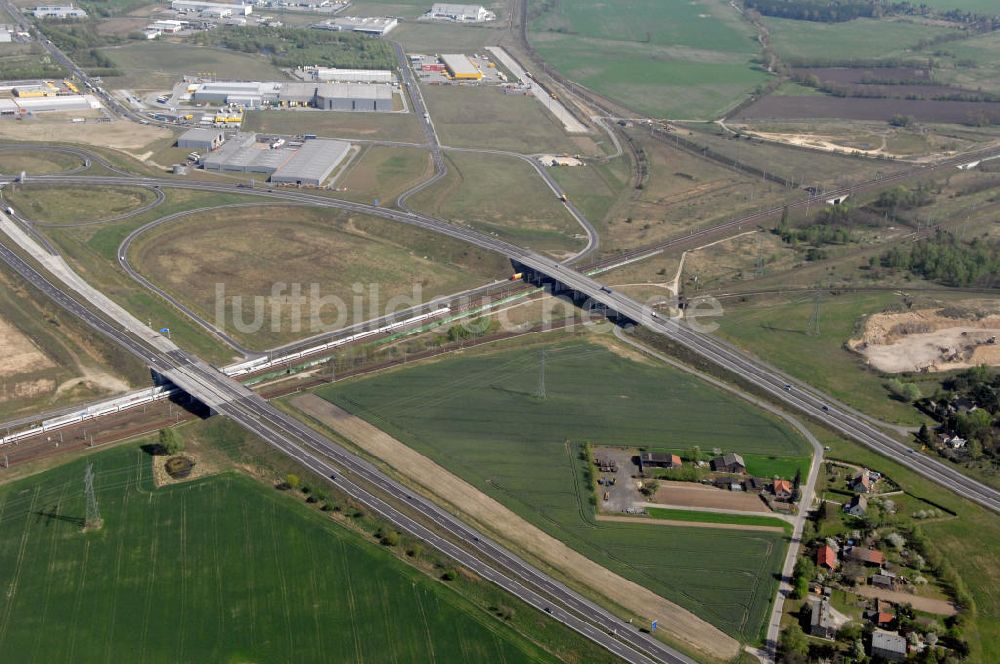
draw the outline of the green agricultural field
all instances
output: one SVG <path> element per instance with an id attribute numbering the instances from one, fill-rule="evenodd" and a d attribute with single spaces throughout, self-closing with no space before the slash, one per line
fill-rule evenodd
<path id="1" fill-rule="evenodd" d="M 582 249 L 585 242 L 581 237 L 583 230 L 530 165 L 516 158 L 499 155 L 451 152 L 446 155 L 450 165 L 448 176 L 442 181 L 412 197 L 409 202 L 412 207 L 449 220 L 470 225 L 482 231 L 495 234 L 518 245 L 538 250 L 562 253 Z"/>
<path id="2" fill-rule="evenodd" d="M 791 375 L 873 416 L 892 422 L 917 426 L 922 420 L 913 407 L 892 399 L 884 385 L 885 379 L 878 373 L 866 368 L 860 356 L 844 348 L 844 343 L 857 333 L 857 325 L 866 314 L 875 313 L 899 299 L 895 294 L 861 296 L 845 295 L 834 298 L 828 297 L 821 303 L 819 337 L 808 334 L 810 320 L 815 309 L 814 298 L 806 296 L 787 301 L 727 307 L 726 315 L 719 318 L 721 336 L 750 351 Z"/>
<path id="3" fill-rule="evenodd" d="M 922 40 L 954 32 L 954 28 L 931 25 L 910 20 L 860 19 L 837 23 L 832 23 L 765 17 L 764 21 L 771 34 L 771 43 L 781 57 L 793 60 L 841 61 L 854 59 L 871 60 L 912 56 L 926 58 L 928 54 L 915 53 L 911 49 Z"/>
<path id="4" fill-rule="evenodd" d="M 422 0 L 363 0 L 351 4 L 350 11 L 350 16 L 395 16 L 403 18 L 417 18 L 426 12 L 431 7 Z M 392 37 L 395 38 L 395 30 Z"/>
<path id="5" fill-rule="evenodd" d="M 453 147 L 489 148 L 531 154 L 548 151 L 560 153 L 596 152 L 593 139 L 585 137 L 571 137 L 534 96 L 524 95 L 505 95 L 497 86 L 449 85 L 434 86 L 426 85 L 421 88 L 429 111 L 443 144 Z"/>
<path id="6" fill-rule="evenodd" d="M 93 221 L 117 216 L 151 203 L 155 197 L 151 190 L 133 187 L 95 187 L 45 186 L 37 187 L 29 184 L 14 191 L 5 192 L 6 198 L 22 215 L 34 221 L 68 224 Z"/>
<path id="7" fill-rule="evenodd" d="M 242 475 L 226 473 L 160 489 L 152 485 L 150 457 L 133 444 L 79 460 L 0 489 L 0 584 L 6 597 L 0 616 L 0 648 L 8 661 L 263 662 L 455 661 L 556 662 L 555 658 L 444 585 L 399 562 L 392 555 L 295 500 Z M 82 479 L 85 463 L 94 463 L 96 495 L 105 525 L 99 532 L 80 532 L 85 510 Z"/>
<path id="8" fill-rule="evenodd" d="M 82 161 L 70 155 L 54 152 L 47 152 L 33 151 L 29 148 L 9 149 L 0 150 L 0 173 L 11 174 L 18 174 L 23 171 L 29 174 L 45 174 L 56 173 L 83 166 Z"/>
<path id="9" fill-rule="evenodd" d="M 153 229 L 136 240 L 130 257 L 136 270 L 210 320 L 217 319 L 219 284 L 225 288 L 225 323 L 228 331 L 250 346 L 261 349 L 390 313 L 390 309 L 403 308 L 502 278 L 509 272 L 509 262 L 503 257 L 430 232 L 377 218 L 337 211 L 274 206 L 201 212 Z M 303 303 L 295 303 L 291 284 L 298 284 Z M 274 292 L 274 284 L 281 284 L 286 290 Z"/>
<path id="10" fill-rule="evenodd" d="M 130 43 L 120 47 L 110 47 L 101 49 L 125 75 L 109 79 L 109 86 L 117 88 L 128 88 L 138 91 L 156 91 L 165 90 L 180 82 L 183 75 L 207 74 L 219 79 L 252 80 L 284 80 L 288 77 L 265 57 L 221 49 L 174 43 L 156 40 L 152 42 L 144 41 Z"/>
<path id="11" fill-rule="evenodd" d="M 568 197 L 605 236 L 603 225 L 608 215 L 622 196 L 629 182 L 627 167 L 622 160 L 616 160 L 608 164 L 592 165 L 581 167 L 554 167 L 549 170 L 551 174 L 566 193 Z"/>
<path id="12" fill-rule="evenodd" d="M 401 193 L 420 182 L 433 173 L 429 152 L 423 149 L 380 146 L 372 146 L 359 155 L 336 182 L 339 197 L 366 203 L 370 203 L 377 199 L 384 205 L 391 205 Z"/>
<path id="13" fill-rule="evenodd" d="M 545 4 L 531 25 L 531 42 L 543 59 L 568 77 L 626 106 L 651 116 L 687 119 L 707 119 L 720 115 L 757 85 L 767 80 L 768 74 L 750 64 L 758 50 L 752 28 L 741 20 L 737 12 L 720 0 L 700 0 L 693 2 L 659 2 L 655 0 L 634 0 L 626 4 L 569 2 Z"/>
<path id="14" fill-rule="evenodd" d="M 792 525 L 783 520 L 765 516 L 732 514 L 665 508 L 646 508 L 647 513 L 650 517 L 658 519 L 704 523 L 713 523 L 758 526 L 768 526 L 782 528 L 790 533 Z"/>
<path id="15" fill-rule="evenodd" d="M 942 48 L 942 56 L 939 60 L 941 66 L 935 69 L 935 78 L 956 85 L 973 89 L 980 89 L 994 93 L 1000 93 L 1000 33 L 993 31 L 964 40 L 948 44 Z"/>
<path id="16" fill-rule="evenodd" d="M 741 640 L 756 642 L 761 634 L 786 543 L 780 534 L 595 521 L 586 465 L 579 456 L 583 443 L 636 446 L 643 445 L 722 447 L 750 453 L 798 456 L 805 454 L 805 441 L 773 419 L 740 400 L 673 368 L 628 360 L 600 345 L 567 339 L 556 343 L 465 354 L 373 377 L 340 383 L 320 390 L 319 395 L 372 422 L 591 559 L 677 603 Z M 545 400 L 537 397 L 542 349 L 545 353 Z"/>

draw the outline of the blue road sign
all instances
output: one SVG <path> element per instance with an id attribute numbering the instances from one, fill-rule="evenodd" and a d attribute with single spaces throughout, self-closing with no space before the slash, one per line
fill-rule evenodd
<path id="1" fill-rule="evenodd" d="M 162 334 L 169 334 L 170 330 L 169 328 L 165 327 L 163 328 L 162 328 L 158 331 Z"/>
<path id="2" fill-rule="evenodd" d="M 651 632 L 655 632 L 658 626 L 658 620 L 653 620 L 651 623 Z"/>

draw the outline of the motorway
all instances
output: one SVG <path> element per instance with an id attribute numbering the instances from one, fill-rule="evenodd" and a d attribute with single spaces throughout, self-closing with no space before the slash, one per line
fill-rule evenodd
<path id="1" fill-rule="evenodd" d="M 0 242 L 0 259 L 60 306 L 143 361 L 197 399 L 251 431 L 331 481 L 338 488 L 406 532 L 430 543 L 447 555 L 631 663 L 665 662 L 671 664 L 694 664 L 694 660 L 666 646 L 544 574 L 433 503 L 392 480 L 372 466 L 275 407 L 262 398 L 190 354 L 180 350 L 160 351 L 75 300 L 61 287 L 54 284 Z M 364 483 L 463 542 L 459 547 L 360 485 Z"/>
<path id="2" fill-rule="evenodd" d="M 538 275 L 548 277 L 635 322 L 665 336 L 769 392 L 777 399 L 928 478 L 994 511 L 1000 511 L 1000 493 L 925 455 L 919 455 L 911 448 L 856 417 L 846 406 L 803 385 L 788 389 L 794 383 L 788 377 L 709 336 L 694 332 L 685 325 L 661 317 L 649 308 L 626 296 L 606 289 L 603 285 L 567 265 L 475 230 L 423 215 L 341 200 L 289 189 L 239 189 L 241 193 L 369 214 L 420 227 L 502 254 Z M 153 186 L 176 187 L 229 193 L 234 191 L 233 185 L 140 177 L 53 175 L 36 177 L 37 181 L 71 184 L 112 185 L 144 184 Z"/>

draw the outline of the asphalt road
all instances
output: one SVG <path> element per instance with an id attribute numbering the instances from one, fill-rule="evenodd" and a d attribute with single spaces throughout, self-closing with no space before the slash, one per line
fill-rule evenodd
<path id="1" fill-rule="evenodd" d="M 493 582 L 631 663 L 665 662 L 671 664 L 695 664 L 693 660 L 653 639 L 530 565 L 436 505 L 385 476 L 381 471 L 284 413 L 238 383 L 184 351 L 156 351 L 117 324 L 90 310 L 42 275 L 3 244 L 0 244 L 0 258 L 57 304 L 161 373 L 199 399 L 322 475 L 354 499 L 386 518 L 400 529 L 426 541 L 471 570 Z M 374 488 L 463 543 L 461 547 L 438 534 L 373 493 Z"/>
<path id="2" fill-rule="evenodd" d="M 708 335 L 695 333 L 685 325 L 679 325 L 662 318 L 651 309 L 622 294 L 609 291 L 598 282 L 562 263 L 469 228 L 419 214 L 335 199 L 290 189 L 239 189 L 242 193 L 370 214 L 423 228 L 502 254 L 539 275 L 544 275 L 604 306 L 679 343 L 702 356 L 754 383 L 791 407 L 809 415 L 847 436 L 895 460 L 922 475 L 994 511 L 1000 511 L 1000 492 L 970 478 L 939 461 L 923 455 L 856 417 L 847 407 L 830 397 L 793 382 L 788 377 Z M 139 177 L 52 175 L 36 177 L 40 181 L 73 184 L 143 184 L 232 193 L 234 186 L 203 182 Z"/>

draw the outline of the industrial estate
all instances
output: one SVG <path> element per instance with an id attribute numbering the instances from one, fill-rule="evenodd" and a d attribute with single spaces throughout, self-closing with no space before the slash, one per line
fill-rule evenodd
<path id="1" fill-rule="evenodd" d="M 85 1 L 61 6 L 0 0 L 0 591 L 0 660 L 14 662 L 533 662 L 663 664 L 991 664 L 1000 660 L 1000 11 L 987 0 L 930 0 L 923 4 L 825 0 L 698 0 L 686 3 L 513 0 L 467 5 L 410 0 Z"/>

